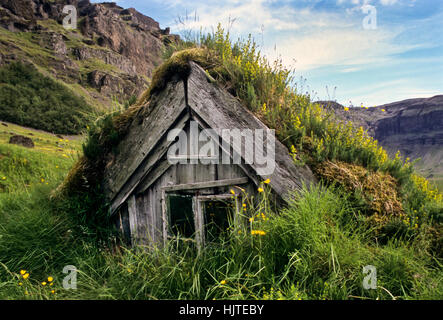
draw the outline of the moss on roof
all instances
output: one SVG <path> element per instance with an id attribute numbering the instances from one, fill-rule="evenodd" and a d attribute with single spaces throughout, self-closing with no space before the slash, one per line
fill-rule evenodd
<path id="1" fill-rule="evenodd" d="M 173 77 L 177 77 L 181 79 L 186 79 L 190 73 L 190 67 L 189 62 L 193 61 L 197 63 L 205 69 L 212 68 L 220 64 L 217 59 L 215 53 L 205 48 L 191 48 L 174 53 L 170 58 L 157 69 L 154 73 L 150 87 L 146 90 L 137 103 L 138 106 L 144 105 L 154 93 L 159 92 L 164 89 L 166 85 Z"/>

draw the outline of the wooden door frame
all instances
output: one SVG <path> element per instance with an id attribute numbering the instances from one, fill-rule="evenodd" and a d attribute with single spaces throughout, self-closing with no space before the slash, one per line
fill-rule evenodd
<path id="1" fill-rule="evenodd" d="M 193 183 L 162 187 L 161 192 L 163 232 L 163 241 L 165 246 L 168 240 L 169 220 L 167 212 L 168 210 L 166 201 L 168 193 L 180 191 L 186 191 L 218 187 L 232 186 L 234 189 L 236 185 L 246 184 L 250 181 L 247 177 L 243 177 L 243 178 L 229 179 L 197 183 Z M 225 194 L 203 195 L 193 195 L 193 199 L 192 197 L 195 228 L 195 236 L 198 250 L 200 251 L 205 242 L 204 235 L 204 218 L 202 208 L 202 202 L 214 200 L 213 201 L 230 199 L 234 198 L 237 213 L 240 209 L 238 195 L 237 193 L 235 194 Z M 236 213 L 233 217 L 237 217 Z"/>

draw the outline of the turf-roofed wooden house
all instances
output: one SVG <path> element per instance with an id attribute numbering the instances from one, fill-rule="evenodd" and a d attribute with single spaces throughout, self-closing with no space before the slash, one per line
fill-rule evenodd
<path id="1" fill-rule="evenodd" d="M 213 82 L 201 67 L 190 61 L 191 71 L 186 80 L 172 77 L 161 91 L 152 95 L 143 112 L 139 112 L 130 125 L 128 133 L 119 145 L 119 152 L 105 169 L 104 180 L 105 192 L 111 204 L 110 213 L 127 241 L 131 243 L 148 245 L 165 243 L 169 238 L 179 235 L 196 241 L 197 245 L 201 246 L 226 227 L 230 216 L 238 210 L 245 195 L 254 196 L 263 180 L 268 179 L 272 197 L 279 204 L 293 190 L 299 190 L 303 184 L 315 181 L 309 167 L 296 166 L 286 147 L 275 139 L 271 131 L 233 96 Z M 261 149 L 261 161 L 255 161 Z M 264 133 L 261 139 L 256 139 L 260 132 Z M 250 152 L 257 152 L 253 157 Z"/>

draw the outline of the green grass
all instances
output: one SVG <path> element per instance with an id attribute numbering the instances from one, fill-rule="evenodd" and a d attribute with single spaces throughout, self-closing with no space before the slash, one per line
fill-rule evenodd
<path id="1" fill-rule="evenodd" d="M 6 121 L 12 122 L 23 125 L 56 133 L 62 133 L 73 134 L 80 133 L 86 126 L 91 119 L 93 112 L 93 108 L 86 103 L 84 99 L 79 97 L 66 87 L 52 79 L 43 75 L 39 72 L 31 65 L 25 65 L 21 63 L 14 63 L 0 68 L 0 103 L 2 107 L 0 111 L 0 119 Z"/>
<path id="2" fill-rule="evenodd" d="M 441 193 L 443 193 L 443 179 L 439 178 L 440 179 L 434 179 L 432 180 L 435 184 L 437 188 L 438 188 Z"/>
<path id="3" fill-rule="evenodd" d="M 35 185 L 40 184 L 48 184 L 54 181 L 58 181 L 64 177 L 77 158 L 81 143 L 80 137 L 67 137 L 61 138 L 48 133 L 8 123 L 7 126 L 0 125 L 0 198 L 6 192 L 13 194 L 21 193 L 27 191 Z M 24 135 L 32 139 L 34 143 L 35 147 L 31 149 L 7 143 L 12 134 Z"/>
<path id="4" fill-rule="evenodd" d="M 114 66 L 109 64 L 107 64 L 101 60 L 96 58 L 90 58 L 92 59 L 83 60 L 79 61 L 80 69 L 81 74 L 82 72 L 85 76 L 88 74 L 92 71 L 98 70 L 109 73 L 111 74 L 116 73 L 118 74 L 122 72 L 121 70 Z"/>
<path id="5" fill-rule="evenodd" d="M 426 253 L 426 247 L 419 241 L 410 242 L 399 240 L 380 246 L 372 242 L 368 230 L 356 228 L 352 217 L 358 214 L 346 199 L 336 190 L 320 187 L 305 191 L 296 197 L 289 207 L 278 215 L 268 212 L 255 218 L 250 229 L 264 231 L 265 235 L 252 235 L 246 226 L 232 228 L 230 236 L 198 253 L 193 245 L 178 239 L 170 242 L 167 246 L 149 251 L 142 248 L 110 250 L 108 246 L 100 244 L 90 230 L 82 227 L 74 210 L 75 204 L 69 202 L 53 202 L 48 196 L 50 189 L 56 186 L 55 182 L 49 185 L 36 186 L 27 194 L 2 199 L 0 210 L 0 299 L 328 299 L 443 299 L 441 265 Z M 74 265 L 79 270 L 77 290 L 66 290 L 62 288 L 64 265 Z M 363 276 L 362 267 L 369 264 L 376 266 L 378 271 L 377 290 L 367 290 L 362 287 Z M 50 276 L 54 278 L 53 286 L 41 285 Z M 30 272 L 29 278 L 23 279 L 19 270 Z M 257 208 L 249 208 L 248 214 L 255 214 Z"/>
<path id="6" fill-rule="evenodd" d="M 268 189 L 257 206 L 246 203 L 246 210 L 241 217 L 246 223 L 231 228 L 227 237 L 221 238 L 218 245 L 208 246 L 199 254 L 193 244 L 179 239 L 172 241 L 165 247 L 149 251 L 142 248 L 115 247 L 115 234 L 111 226 L 105 222 L 105 212 L 95 212 L 95 222 L 87 217 L 94 195 L 63 198 L 51 198 L 52 192 L 60 183 L 75 159 L 60 156 L 60 138 L 46 133 L 9 124 L 6 128 L 12 132 L 23 134 L 33 133 L 36 146 L 35 150 L 5 144 L 9 134 L 0 134 L 0 148 L 2 154 L 10 152 L 9 157 L 0 159 L 0 170 L 14 180 L 13 186 L 0 194 L 0 299 L 328 299 L 414 299 L 443 299 L 441 263 L 430 252 L 428 225 L 421 225 L 414 236 L 394 239 L 382 245 L 375 242 L 373 230 L 346 193 L 337 188 L 318 186 L 296 195 L 288 208 L 276 214 L 270 211 L 267 200 Z M 369 264 L 376 266 L 378 273 L 378 289 L 368 291 L 362 287 L 363 276 L 362 267 Z M 63 290 L 63 267 L 72 264 L 79 270 L 77 290 Z M 63 140 L 64 152 L 70 150 L 74 152 L 80 148 L 81 140 Z M 19 270 L 25 270 L 31 275 L 24 280 Z M 55 278 L 51 287 L 46 280 L 49 276 Z M 30 166 L 22 166 L 23 159 L 29 159 Z M 251 230 L 261 231 L 263 235 L 252 235 Z M 32 182 L 25 186 L 19 182 L 24 179 Z M 43 184 L 40 180 L 42 174 L 46 179 Z"/>
<path id="7" fill-rule="evenodd" d="M 48 66 L 48 62 L 55 58 L 53 54 L 50 50 L 45 48 L 39 44 L 39 37 L 37 34 L 29 32 L 12 32 L 7 30 L 3 28 L 0 28 L 0 39 L 6 43 L 8 43 L 9 51 L 11 50 L 10 46 L 14 49 L 20 49 L 13 52 L 20 52 L 20 56 L 32 57 L 34 62 L 43 66 Z M 7 49 L 2 49 L 5 51 Z"/>

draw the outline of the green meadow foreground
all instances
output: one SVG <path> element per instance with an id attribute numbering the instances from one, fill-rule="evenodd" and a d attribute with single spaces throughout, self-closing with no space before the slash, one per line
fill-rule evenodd
<path id="1" fill-rule="evenodd" d="M 181 45 L 168 53 L 170 57 L 154 74 L 150 90 L 134 105 L 102 117 L 89 129 L 85 138 L 67 139 L 9 124 L 0 133 L 0 299 L 327 299 L 443 299 L 442 248 L 442 226 L 443 210 L 442 195 L 424 179 L 414 173 L 413 165 L 398 155 L 392 160 L 381 147 L 360 128 L 337 122 L 316 105 L 290 87 L 290 72 L 277 63 L 272 65 L 259 55 L 252 40 L 233 44 L 221 28 L 216 33 Z M 296 163 L 308 164 L 321 182 L 296 194 L 286 208 L 273 212 L 268 201 L 269 189 L 265 180 L 259 187 L 259 199 L 242 203 L 242 217 L 245 223 L 231 227 L 214 243 L 197 253 L 194 243 L 178 238 L 161 247 L 148 250 L 142 247 L 128 248 L 120 244 L 101 198 L 99 179 L 106 153 L 116 152 L 118 144 L 134 114 L 142 111 L 147 100 L 162 88 L 172 74 L 180 73 L 185 77 L 189 60 L 195 61 L 207 70 L 208 76 L 230 90 L 269 127 L 274 128 L 279 139 L 285 144 Z M 10 132 L 26 135 L 32 133 L 36 146 L 33 150 L 7 144 Z M 77 289 L 63 289 L 64 269 L 69 264 L 78 270 Z M 369 264 L 377 268 L 376 289 L 365 289 L 363 268 Z"/>
<path id="2" fill-rule="evenodd" d="M 109 250 L 108 243 L 101 242 L 92 226 L 83 223 L 83 214 L 80 203 L 87 200 L 57 202 L 49 200 L 50 192 L 58 184 L 70 161 L 58 156 L 23 150 L 17 156 L 18 160 L 28 159 L 48 172 L 59 163 L 60 174 L 28 178 L 32 186 L 1 194 L 0 254 L 1 258 L 0 299 L 352 299 L 393 299 L 441 299 L 443 295 L 441 263 L 427 252 L 428 243 L 423 235 L 417 235 L 413 241 L 406 239 L 391 240 L 381 246 L 373 242 L 370 229 L 359 227 L 353 217 L 359 213 L 339 190 L 320 187 L 305 192 L 295 200 L 290 207 L 278 216 L 268 213 L 254 217 L 251 223 L 253 230 L 264 231 L 253 235 L 246 230 L 231 230 L 229 236 L 219 246 L 208 248 L 198 255 L 192 245 L 183 244 L 178 240 L 167 247 L 150 252 L 122 248 L 118 251 Z M 62 286 L 64 265 L 74 265 L 79 270 L 77 290 L 65 290 Z M 378 281 L 376 290 L 365 290 L 362 286 L 364 275 L 362 271 L 364 265 L 377 266 Z M 7 171 L 1 159 L 2 175 Z"/>
<path id="3" fill-rule="evenodd" d="M 441 261 L 427 252 L 429 246 L 424 231 L 410 238 L 391 240 L 384 244 L 374 243 L 371 228 L 358 227 L 358 210 L 340 189 L 321 187 L 308 190 L 294 200 L 290 207 L 277 216 L 269 212 L 253 216 L 251 220 L 252 229 L 264 232 L 252 234 L 246 230 L 234 230 L 216 247 L 206 248 L 199 256 L 191 245 L 182 244 L 178 239 L 167 247 L 150 252 L 123 248 L 117 251 L 110 250 L 112 239 L 105 243 L 91 224 L 85 221 L 81 205 L 89 199 L 55 201 L 50 199 L 51 192 L 61 181 L 74 161 L 74 157 L 64 157 L 79 148 L 78 142 L 63 141 L 64 147 L 60 147 L 61 139 L 40 133 L 38 138 L 43 140 L 34 150 L 8 145 L 2 138 L 0 168 L 2 179 L 0 241 L 1 270 L 0 275 L 0 299 L 351 299 L 393 299 L 441 299 L 443 295 Z M 65 290 L 62 286 L 64 265 L 74 265 L 79 270 L 77 290 Z M 365 290 L 362 286 L 364 275 L 362 271 L 364 265 L 375 265 L 378 272 L 378 290 Z M 13 125 L 14 132 L 29 131 Z"/>

